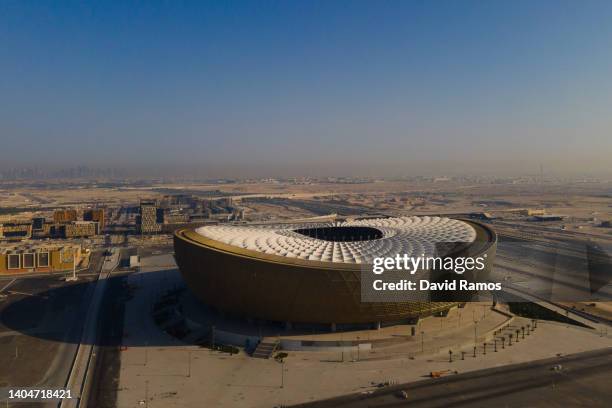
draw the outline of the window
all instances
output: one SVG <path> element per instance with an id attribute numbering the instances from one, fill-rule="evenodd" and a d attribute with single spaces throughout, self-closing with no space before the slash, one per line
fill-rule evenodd
<path id="1" fill-rule="evenodd" d="M 63 248 L 60 253 L 61 261 L 63 263 L 71 263 L 73 262 L 74 254 L 72 250 L 67 248 Z"/>
<path id="2" fill-rule="evenodd" d="M 41 252 L 39 253 L 38 254 L 38 267 L 48 267 L 49 265 L 49 253 L 47 252 Z"/>
<path id="3" fill-rule="evenodd" d="M 9 254 L 7 258 L 8 260 L 8 269 L 18 269 L 21 267 L 20 258 L 20 254 Z"/>
<path id="4" fill-rule="evenodd" d="M 23 253 L 23 258 L 22 263 L 24 268 L 30 269 L 35 267 L 35 254 L 33 253 L 25 253 L 24 255 Z"/>

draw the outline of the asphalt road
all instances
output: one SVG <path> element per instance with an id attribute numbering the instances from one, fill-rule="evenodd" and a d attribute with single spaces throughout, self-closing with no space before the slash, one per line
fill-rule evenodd
<path id="1" fill-rule="evenodd" d="M 370 394 L 355 394 L 297 406 L 312 408 L 339 407 L 399 407 L 403 406 L 424 408 L 455 407 L 609 407 L 612 396 L 611 378 L 612 374 L 612 348 L 600 350 L 473 372 L 383 388 Z M 552 368 L 557 365 L 561 365 L 560 371 Z M 407 399 L 400 395 L 404 390 Z"/>
<path id="2" fill-rule="evenodd" d="M 498 243 L 495 266 L 491 276 L 494 280 L 501 281 L 507 278 L 512 282 L 524 286 L 529 292 L 553 301 L 583 301 L 608 300 L 612 299 L 612 284 L 606 281 L 610 280 L 609 273 L 602 274 L 589 267 L 589 254 L 585 242 L 574 241 L 560 242 L 547 242 L 527 240 L 509 239 L 503 236 Z"/>
<path id="3" fill-rule="evenodd" d="M 116 406 L 116 399 L 119 379 L 120 359 L 121 352 L 118 347 L 122 344 L 125 302 L 129 296 L 127 285 L 127 276 L 116 276 L 108 280 L 107 287 L 99 315 L 98 346 L 97 354 L 92 372 L 92 386 L 89 392 L 89 399 L 87 405 L 92 408 L 112 408 Z"/>
<path id="4" fill-rule="evenodd" d="M 62 275 L 1 278 L 0 289 L 13 282 L 1 292 L 7 296 L 0 303 L 0 381 L 0 385 L 5 387 L 20 386 L 33 386 L 63 389 L 79 343 L 74 340 L 79 338 L 89 301 L 88 290 L 91 277 L 79 279 L 76 283 L 63 282 Z M 93 253 L 90 268 L 82 275 L 87 275 L 100 270 L 102 259 L 99 253 Z M 25 407 L 29 404 L 19 403 Z"/>

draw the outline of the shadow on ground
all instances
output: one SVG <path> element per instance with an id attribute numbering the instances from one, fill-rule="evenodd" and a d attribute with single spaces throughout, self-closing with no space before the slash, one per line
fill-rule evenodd
<path id="1" fill-rule="evenodd" d="M 91 280 L 74 283 L 63 283 L 58 279 L 46 277 L 39 280 L 37 285 L 33 279 L 25 279 L 28 283 L 28 291 L 13 291 L 4 301 L 0 309 L 0 323 L 3 327 L 0 336 L 9 336 L 12 332 L 53 341 L 80 344 L 83 326 L 95 285 Z M 106 284 L 106 292 L 100 308 L 97 344 L 101 346 L 163 346 L 176 345 L 176 340 L 162 332 L 157 333 L 145 333 L 135 330 L 124 339 L 123 333 L 126 303 L 138 294 L 139 286 L 158 285 L 159 290 L 163 290 L 164 277 L 169 271 L 142 273 L 138 285 L 128 285 L 127 275 L 108 278 Z M 150 319 L 152 305 L 142 301 L 141 311 L 143 319 Z"/>

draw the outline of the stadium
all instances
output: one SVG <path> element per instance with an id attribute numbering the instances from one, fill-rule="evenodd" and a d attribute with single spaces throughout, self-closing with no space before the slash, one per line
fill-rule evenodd
<path id="1" fill-rule="evenodd" d="M 183 277 L 190 289 L 203 303 L 231 316 L 294 324 L 375 325 L 395 324 L 446 311 L 459 301 L 446 298 L 436 301 L 435 296 L 414 301 L 366 302 L 361 299 L 361 283 L 362 269 L 370 264 L 374 258 L 407 254 L 413 256 L 437 254 L 447 257 L 469 256 L 474 257 L 486 255 L 486 268 L 476 275 L 462 274 L 463 279 L 484 281 L 493 263 L 497 240 L 495 232 L 485 225 L 472 221 L 429 216 L 413 217 L 351 219 L 322 223 L 289 223 L 250 225 L 218 225 L 180 229 L 175 232 L 174 241 L 176 260 Z"/>

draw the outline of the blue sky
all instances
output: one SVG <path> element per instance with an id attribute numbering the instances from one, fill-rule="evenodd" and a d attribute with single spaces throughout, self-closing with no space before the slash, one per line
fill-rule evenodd
<path id="1" fill-rule="evenodd" d="M 432 173 L 537 173 L 540 162 L 552 172 L 599 173 L 612 172 L 612 3 L 603 1 L 424 1 L 132 2 L 82 2 L 2 1 L 0 7 L 0 127 L 2 166 L 63 164 L 170 169 L 190 167 L 211 175 L 338 174 L 370 175 Z"/>

